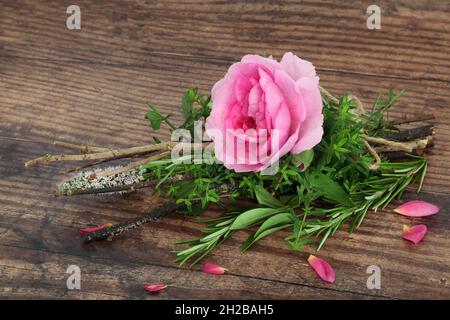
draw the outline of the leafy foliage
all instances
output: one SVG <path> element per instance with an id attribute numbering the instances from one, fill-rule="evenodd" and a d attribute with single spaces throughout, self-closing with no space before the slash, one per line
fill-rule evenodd
<path id="1" fill-rule="evenodd" d="M 212 203 L 224 206 L 239 197 L 254 199 L 258 203 L 257 207 L 234 210 L 215 219 L 205 221 L 204 236 L 182 242 L 189 247 L 175 252 L 179 263 L 190 261 L 195 264 L 238 230 L 249 229 L 252 233 L 242 246 L 242 250 L 247 250 L 257 241 L 284 229 L 290 229 L 291 233 L 285 239 L 288 247 L 297 250 L 319 238 L 318 251 L 326 240 L 346 223 L 352 232 L 361 224 L 368 211 L 386 207 L 393 199 L 400 198 L 411 183 L 418 182 L 420 190 L 427 167 L 425 158 L 413 156 L 407 161 L 396 163 L 383 159 L 379 171 L 371 170 L 372 157 L 368 152 L 361 134 L 362 130 L 371 135 L 382 135 L 396 129 L 385 121 L 386 112 L 400 96 L 402 92 L 395 94 L 390 91 L 386 99 L 377 98 L 372 109 L 364 115 L 355 113 L 356 105 L 345 93 L 336 103 L 323 98 L 324 134 L 321 143 L 311 150 L 298 155 L 287 155 L 281 159 L 278 172 L 274 175 L 264 175 L 252 172 L 239 173 L 226 169 L 222 164 L 173 164 L 170 159 L 151 162 L 144 166 L 147 178 L 160 179 L 159 190 L 166 193 L 178 203 L 184 203 L 191 213 L 202 210 Z M 186 121 L 179 127 L 193 131 L 193 122 L 207 118 L 211 109 L 211 99 L 199 93 L 197 89 L 188 89 L 182 100 L 181 109 Z M 163 182 L 177 175 L 189 176 L 193 178 L 166 186 Z M 166 121 L 167 117 L 152 115 L 152 121 Z"/>
<path id="2" fill-rule="evenodd" d="M 169 122 L 168 118 L 169 120 L 170 115 L 164 116 L 160 113 L 156 107 L 152 105 L 150 105 L 150 111 L 146 114 L 145 118 L 150 122 L 151 127 L 155 130 L 159 130 L 162 122 L 166 122 L 172 129 L 176 128 Z"/>
<path id="3" fill-rule="evenodd" d="M 179 127 L 181 128 L 190 130 L 193 134 L 194 126 L 194 122 L 197 121 L 206 119 L 209 115 L 211 111 L 211 98 L 199 93 L 197 88 L 189 88 L 185 94 L 182 99 L 182 111 L 185 118 L 185 122 Z M 198 107 L 195 106 L 198 105 Z"/>

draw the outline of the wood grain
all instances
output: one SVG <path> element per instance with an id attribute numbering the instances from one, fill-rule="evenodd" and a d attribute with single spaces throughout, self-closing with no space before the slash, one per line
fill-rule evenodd
<path id="1" fill-rule="evenodd" d="M 365 27 L 366 9 L 370 1 L 348 1 L 344 4 L 330 1 L 189 1 L 78 1 L 82 11 L 82 30 L 70 31 L 65 28 L 66 5 L 56 1 L 1 1 L 0 26 L 0 298 L 115 299 L 230 298 L 355 299 L 378 298 L 449 298 L 450 192 L 450 116 L 448 112 L 450 72 L 450 3 L 443 1 L 382 1 L 382 30 L 370 31 Z M 322 85 L 337 95 L 349 90 L 369 106 L 378 93 L 385 93 L 389 88 L 406 89 L 407 93 L 392 110 L 392 119 L 432 112 L 436 117 L 436 138 L 423 195 L 407 194 L 437 203 L 442 209 L 438 215 L 414 222 L 426 222 L 430 231 L 423 243 L 415 248 L 400 238 L 402 224 L 411 222 L 389 211 L 370 213 L 360 229 L 351 236 L 341 230 L 319 254 L 333 264 L 338 276 L 334 286 L 322 283 L 305 262 L 311 246 L 304 252 L 293 252 L 282 243 L 283 233 L 264 240 L 246 254 L 239 254 L 238 246 L 247 236 L 239 232 L 208 259 L 231 269 L 229 275 L 213 277 L 203 274 L 198 266 L 191 270 L 177 268 L 170 251 L 176 241 L 199 235 L 199 226 L 186 218 L 173 216 L 113 241 L 84 245 L 77 234 L 80 227 L 120 221 L 143 214 L 160 201 L 147 190 L 123 196 L 55 198 L 50 194 L 63 176 L 57 171 L 72 165 L 23 168 L 23 161 L 57 150 L 51 143 L 54 139 L 112 147 L 126 147 L 152 142 L 152 133 L 143 117 L 149 102 L 157 104 L 163 112 L 174 113 L 174 122 L 181 121 L 179 108 L 181 95 L 186 88 L 194 85 L 207 92 L 233 62 L 246 53 L 268 52 L 278 58 L 288 49 L 316 64 Z M 72 263 L 82 268 L 82 290 L 67 291 L 65 270 Z M 366 268 L 374 263 L 382 269 L 382 290 L 368 290 Z M 160 281 L 173 284 L 161 296 L 149 296 L 140 288 L 143 283 Z"/>

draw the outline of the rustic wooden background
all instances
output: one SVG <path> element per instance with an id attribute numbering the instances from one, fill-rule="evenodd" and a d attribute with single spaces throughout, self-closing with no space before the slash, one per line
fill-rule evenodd
<path id="1" fill-rule="evenodd" d="M 450 2 L 438 0 L 398 1 L 301 1 L 173 0 L 97 1 L 2 1 L 0 9 L 0 298 L 123 299 L 234 298 L 238 299 L 271 298 L 305 299 L 450 298 L 450 111 Z M 42 154 L 59 151 L 52 145 L 52 140 L 116 147 L 125 147 L 151 142 L 150 128 L 143 118 L 149 100 L 166 112 L 176 113 L 175 121 L 181 121 L 178 101 L 188 86 L 197 86 L 206 92 L 224 74 L 228 66 L 246 53 L 270 53 L 279 59 L 285 51 L 292 51 L 316 65 L 322 85 L 337 95 L 349 90 L 368 104 L 380 93 L 385 93 L 389 88 L 406 89 L 407 93 L 393 110 L 392 118 L 432 112 L 437 118 L 437 136 L 423 195 L 411 193 L 407 197 L 424 199 L 439 204 L 442 210 L 438 215 L 422 220 L 429 226 L 429 233 L 423 243 L 415 247 L 400 238 L 402 225 L 411 221 L 389 211 L 369 214 L 359 231 L 351 235 L 343 231 L 329 241 L 320 254 L 334 266 L 338 277 L 334 285 L 321 282 L 306 262 L 308 252 L 293 252 L 284 245 L 281 235 L 263 240 L 246 254 L 239 254 L 238 245 L 247 237 L 240 232 L 207 259 L 227 267 L 231 272 L 220 277 L 203 274 L 199 265 L 191 270 L 178 268 L 170 251 L 176 241 L 199 235 L 199 225 L 181 217 L 168 218 L 111 242 L 83 245 L 77 230 L 84 226 L 119 222 L 146 212 L 157 201 L 148 190 L 124 196 L 102 197 L 54 198 L 51 193 L 62 176 L 58 165 L 24 168 L 23 162 Z M 81 7 L 81 30 L 71 31 L 66 28 L 66 7 L 73 2 Z M 382 269 L 382 290 L 366 289 L 366 268 L 374 263 Z M 81 290 L 67 290 L 65 269 L 72 264 L 80 266 L 82 273 Z M 368 30 L 366 8 L 372 2 L 382 7 L 381 30 Z M 158 296 L 150 296 L 141 288 L 144 282 L 163 282 L 173 285 Z"/>

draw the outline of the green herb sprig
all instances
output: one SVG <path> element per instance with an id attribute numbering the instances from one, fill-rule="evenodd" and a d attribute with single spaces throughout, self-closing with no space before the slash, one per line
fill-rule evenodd
<path id="1" fill-rule="evenodd" d="M 377 171 L 371 168 L 372 156 L 367 150 L 362 132 L 375 136 L 382 136 L 397 129 L 385 120 L 387 111 L 402 94 L 390 92 L 385 99 L 378 97 L 370 111 L 364 114 L 356 113 L 357 104 L 346 94 L 335 100 L 323 97 L 324 133 L 321 143 L 313 149 L 298 155 L 288 155 L 281 159 L 278 172 L 272 176 L 253 172 L 239 173 L 226 169 L 222 164 L 173 164 L 170 159 L 152 162 L 144 166 L 147 177 L 164 181 L 175 175 L 190 175 L 193 179 L 165 186 L 159 183 L 160 190 L 187 207 L 189 212 L 205 209 L 210 204 L 228 205 L 239 197 L 254 199 L 258 203 L 257 207 L 229 212 L 215 219 L 201 221 L 208 226 L 203 230 L 204 236 L 178 243 L 189 247 L 175 251 L 177 261 L 182 264 L 188 261 L 195 264 L 239 230 L 248 230 L 252 232 L 241 248 L 244 252 L 258 241 L 281 230 L 291 230 L 284 240 L 291 249 L 299 250 L 305 245 L 317 241 L 317 251 L 338 230 L 346 224 L 351 233 L 360 226 L 369 211 L 384 208 L 393 200 L 401 197 L 411 183 L 418 182 L 420 191 L 427 168 L 426 158 L 410 155 L 404 162 L 392 162 L 383 156 Z M 185 121 L 180 127 L 193 131 L 193 121 L 203 120 L 208 116 L 211 108 L 211 99 L 190 88 L 183 97 L 181 105 Z M 170 116 L 162 116 L 157 119 L 165 122 Z M 233 187 L 231 191 L 227 188 L 223 189 L 224 185 Z"/>

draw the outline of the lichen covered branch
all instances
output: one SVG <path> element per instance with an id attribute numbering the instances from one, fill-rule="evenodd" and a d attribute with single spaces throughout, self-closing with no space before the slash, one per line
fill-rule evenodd
<path id="1" fill-rule="evenodd" d="M 84 242 L 90 242 L 98 240 L 107 239 L 111 239 L 120 235 L 125 232 L 135 229 L 146 223 L 154 221 L 175 211 L 183 209 L 186 206 L 182 204 L 175 204 L 171 202 L 166 204 L 159 206 L 153 209 L 148 213 L 143 216 L 125 221 L 121 223 L 114 225 L 113 226 L 89 233 L 84 237 Z"/>

